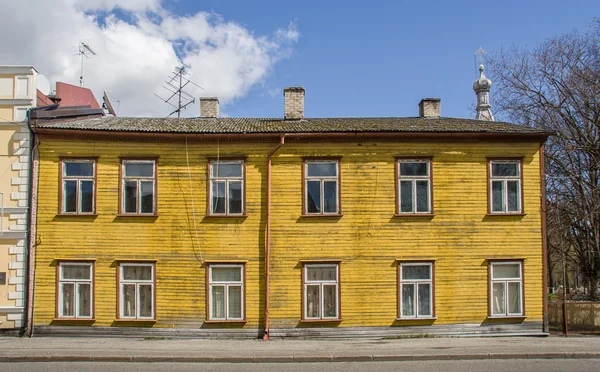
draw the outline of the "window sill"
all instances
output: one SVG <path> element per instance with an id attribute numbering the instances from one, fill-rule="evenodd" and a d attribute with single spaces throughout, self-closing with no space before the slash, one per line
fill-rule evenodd
<path id="1" fill-rule="evenodd" d="M 301 322 L 304 323 L 324 323 L 341 322 L 342 320 L 341 318 L 338 318 L 334 319 L 302 319 Z"/>
<path id="2" fill-rule="evenodd" d="M 519 216 L 526 216 L 526 214 L 524 213 L 488 213 L 487 212 L 486 217 L 502 217 Z"/>
<path id="3" fill-rule="evenodd" d="M 244 319 L 239 319 L 241 320 L 205 320 L 204 323 L 209 324 L 219 324 L 223 323 L 227 324 L 232 323 L 244 323 L 248 322 Z"/>
<path id="4" fill-rule="evenodd" d="M 411 217 L 409 218 L 419 217 L 430 218 L 435 216 L 435 214 L 431 213 L 398 213 L 393 215 L 395 216 L 393 217 Z"/>
<path id="5" fill-rule="evenodd" d="M 324 217 L 331 217 L 336 218 L 343 217 L 343 214 L 302 214 L 301 217 L 304 218 L 312 218 L 317 217 L 315 218 Z"/>
<path id="6" fill-rule="evenodd" d="M 205 215 L 204 218 L 211 218 L 215 219 L 222 218 L 230 219 L 241 218 L 246 218 L 249 216 L 245 214 L 241 215 Z"/>
<path id="7" fill-rule="evenodd" d="M 493 316 L 487 316 L 487 319 L 526 319 L 527 317 L 528 316 L 522 315 L 510 315 L 506 316 L 502 315 L 497 315 Z"/>
<path id="8" fill-rule="evenodd" d="M 126 319 L 118 318 L 120 319 L 116 319 L 113 321 L 120 323 L 129 323 L 133 322 L 138 323 L 154 323 L 158 321 L 155 319 Z"/>
<path id="9" fill-rule="evenodd" d="M 137 217 L 154 218 L 159 217 L 159 215 L 157 214 L 125 214 L 119 213 L 121 214 L 117 214 L 117 217 Z"/>
<path id="10" fill-rule="evenodd" d="M 55 215 L 57 216 L 55 217 L 96 217 L 99 215 L 96 213 L 87 213 L 83 214 L 69 213 L 59 213 Z"/>
<path id="11" fill-rule="evenodd" d="M 396 321 L 412 321 L 431 320 L 436 320 L 439 318 L 436 316 L 432 316 L 434 317 L 427 317 L 409 318 L 396 318 Z"/>
<path id="12" fill-rule="evenodd" d="M 53 318 L 52 321 L 63 322 L 94 322 L 97 320 L 94 318 L 66 318 L 56 317 L 58 318 Z"/>

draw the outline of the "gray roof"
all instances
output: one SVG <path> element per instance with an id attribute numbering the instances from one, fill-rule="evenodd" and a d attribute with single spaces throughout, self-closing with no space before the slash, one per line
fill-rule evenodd
<path id="1" fill-rule="evenodd" d="M 124 132 L 166 133 L 224 134 L 265 133 L 310 133 L 389 132 L 434 133 L 480 133 L 550 135 L 545 131 L 525 126 L 501 122 L 483 121 L 471 119 L 410 117 L 406 118 L 393 117 L 385 118 L 307 118 L 300 120 L 286 120 L 279 118 L 148 118 L 113 117 L 96 117 L 67 121 L 39 121 L 34 127 L 48 129 Z"/>

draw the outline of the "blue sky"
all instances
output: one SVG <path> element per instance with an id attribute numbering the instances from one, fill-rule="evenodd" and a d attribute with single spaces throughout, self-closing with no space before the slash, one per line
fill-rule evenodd
<path id="1" fill-rule="evenodd" d="M 489 54 L 514 45 L 521 47 L 533 46 L 552 36 L 576 29 L 584 30 L 594 16 L 600 16 L 600 1 L 350 1 L 340 2 L 316 1 L 180 1 L 164 6 L 175 13 L 182 14 L 203 10 L 211 10 L 258 33 L 266 33 L 291 21 L 295 21 L 300 35 L 292 55 L 275 66 L 264 82 L 253 87 L 246 97 L 234 101 L 224 108 L 229 116 L 281 116 L 283 108 L 281 87 L 300 84 L 306 88 L 305 113 L 311 117 L 357 116 L 413 116 L 417 114 L 417 105 L 422 97 L 438 97 L 442 99 L 442 116 L 472 117 L 471 106 L 475 101 L 472 84 L 477 75 L 473 54 L 481 45 Z M 279 91 L 273 98 L 268 93 L 270 89 Z"/>
<path id="2" fill-rule="evenodd" d="M 283 117 L 282 89 L 286 86 L 302 86 L 306 88 L 305 111 L 306 117 L 417 116 L 420 98 L 441 97 L 443 117 L 473 117 L 474 94 L 471 86 L 478 75 L 473 55 L 481 46 L 490 54 L 511 46 L 533 47 L 548 38 L 577 29 L 583 32 L 594 16 L 600 16 L 600 0 L 442 1 L 343 1 L 143 0 L 30 0 L 4 2 L 3 14 L 24 14 L 35 8 L 38 15 L 34 20 L 20 17 L 2 17 L 0 32 L 13 36 L 0 39 L 0 63 L 33 65 L 53 83 L 60 81 L 78 85 L 81 66 L 76 47 L 82 40 L 93 47 L 98 54 L 85 62 L 84 84 L 100 99 L 105 89 L 116 100 L 120 116 L 166 116 L 173 110 L 153 95 L 168 95 L 161 87 L 184 49 L 184 61 L 192 66 L 192 80 L 206 89 L 189 87 L 194 96 L 219 96 L 222 114 L 235 117 Z M 198 116 L 200 106 L 196 102 L 184 112 L 184 116 Z"/>

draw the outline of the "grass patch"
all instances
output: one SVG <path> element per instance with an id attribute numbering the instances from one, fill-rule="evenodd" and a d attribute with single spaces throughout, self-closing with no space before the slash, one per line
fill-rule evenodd
<path id="1" fill-rule="evenodd" d="M 145 341 L 155 341 L 168 340 L 168 338 L 166 337 L 159 337 L 151 336 L 147 336 L 142 339 Z"/>
<path id="2" fill-rule="evenodd" d="M 386 336 L 382 339 L 411 339 L 430 338 L 436 338 L 441 337 L 436 335 L 426 333 L 428 334 L 420 334 L 406 335 L 390 336 Z"/>

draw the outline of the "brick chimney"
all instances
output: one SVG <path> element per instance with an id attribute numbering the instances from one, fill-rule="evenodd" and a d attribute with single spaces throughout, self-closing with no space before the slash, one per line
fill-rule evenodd
<path id="1" fill-rule="evenodd" d="M 423 98 L 419 104 L 419 116 L 425 118 L 439 118 L 441 109 L 441 99 L 437 98 Z"/>
<path id="2" fill-rule="evenodd" d="M 219 101 L 217 97 L 200 97 L 200 118 L 217 118 L 219 115 Z"/>
<path id="3" fill-rule="evenodd" d="M 304 116 L 304 103 L 305 89 L 302 87 L 288 87 L 284 89 L 284 120 L 301 120 Z"/>

